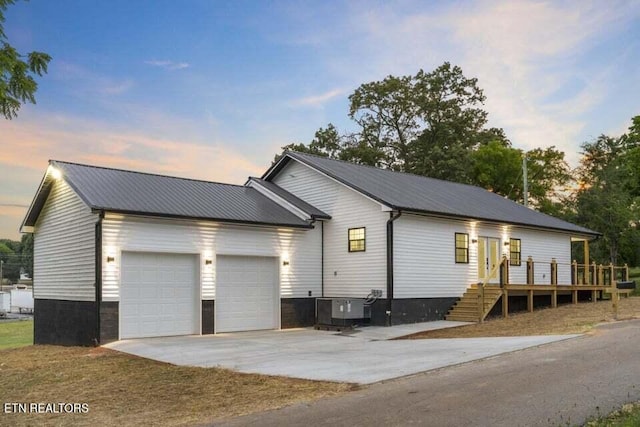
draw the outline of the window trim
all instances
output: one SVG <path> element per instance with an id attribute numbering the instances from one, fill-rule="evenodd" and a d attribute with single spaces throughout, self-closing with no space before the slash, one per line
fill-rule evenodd
<path id="1" fill-rule="evenodd" d="M 509 266 L 522 266 L 522 244 L 520 238 L 509 238 Z M 514 240 L 518 242 L 518 250 L 516 251 L 513 250 L 513 244 Z M 517 254 L 517 259 L 518 260 L 514 259 L 514 254 Z"/>
<path id="2" fill-rule="evenodd" d="M 348 251 L 349 253 L 356 252 L 366 252 L 366 227 L 354 227 L 352 228 L 348 228 Z M 363 230 L 363 238 L 361 239 L 351 239 L 351 231 L 353 230 Z M 359 242 L 362 241 L 362 249 L 352 249 L 351 244 L 353 242 Z"/>
<path id="3" fill-rule="evenodd" d="M 469 233 L 464 233 L 454 232 L 454 260 L 456 264 L 469 264 Z M 458 247 L 458 236 L 465 236 L 465 247 Z M 458 250 L 464 250 L 464 261 L 459 261 L 458 256 Z"/>

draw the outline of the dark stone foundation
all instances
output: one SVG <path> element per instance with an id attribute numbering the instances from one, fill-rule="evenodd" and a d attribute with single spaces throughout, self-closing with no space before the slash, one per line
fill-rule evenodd
<path id="1" fill-rule="evenodd" d="M 100 344 L 106 344 L 110 342 L 117 341 L 119 338 L 119 302 L 106 302 L 102 301 L 100 305 Z"/>
<path id="2" fill-rule="evenodd" d="M 202 334 L 205 335 L 214 333 L 215 311 L 215 300 L 202 300 Z"/>
<path id="3" fill-rule="evenodd" d="M 99 339 L 96 335 L 97 330 L 96 303 L 91 301 L 78 301 L 43 299 L 34 299 L 34 344 L 47 344 L 69 346 L 89 346 L 96 345 Z"/>
<path id="4" fill-rule="evenodd" d="M 316 298 L 283 298 L 280 300 L 281 308 L 281 329 L 314 326 L 316 316 L 315 309 L 315 304 Z"/>

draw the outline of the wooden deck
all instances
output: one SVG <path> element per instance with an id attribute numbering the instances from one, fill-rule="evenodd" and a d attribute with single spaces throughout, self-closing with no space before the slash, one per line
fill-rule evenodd
<path id="1" fill-rule="evenodd" d="M 628 266 L 619 267 L 588 264 L 583 266 L 583 275 L 579 275 L 579 268 L 574 261 L 572 268 L 572 279 L 583 283 L 569 284 L 533 284 L 533 274 L 527 274 L 527 284 L 508 283 L 509 271 L 508 259 L 504 258 L 488 276 L 494 276 L 499 266 L 500 274 L 500 284 L 479 283 L 470 285 L 464 294 L 449 311 L 445 320 L 476 322 L 482 322 L 500 300 L 501 300 L 503 317 L 509 317 L 509 297 L 527 296 L 527 311 L 534 311 L 534 296 L 550 296 L 550 307 L 557 308 L 559 295 L 571 295 L 571 303 L 578 304 L 579 296 L 587 293 L 589 301 L 595 302 L 605 294 L 611 294 L 612 308 L 616 319 L 620 295 L 630 296 L 632 289 L 617 289 L 616 280 L 620 275 L 623 280 L 628 280 Z M 550 264 L 552 282 L 557 281 L 557 266 L 554 259 Z M 527 262 L 527 271 L 533 272 L 533 261 L 530 257 Z M 619 270 L 623 275 L 615 274 Z"/>

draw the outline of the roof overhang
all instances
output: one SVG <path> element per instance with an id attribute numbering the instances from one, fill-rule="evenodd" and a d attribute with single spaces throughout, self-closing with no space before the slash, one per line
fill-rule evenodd
<path id="1" fill-rule="evenodd" d="M 55 163 L 51 160 L 49 160 L 47 169 L 42 179 L 34 197 L 21 224 L 20 231 L 22 233 L 33 233 L 35 224 L 44 205 L 55 182 L 60 179 L 65 179 L 61 171 L 55 167 Z"/>

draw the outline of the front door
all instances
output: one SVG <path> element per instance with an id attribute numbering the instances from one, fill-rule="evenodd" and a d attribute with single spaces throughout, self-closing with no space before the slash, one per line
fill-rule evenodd
<path id="1" fill-rule="evenodd" d="M 478 277 L 479 281 L 483 281 L 488 278 L 487 283 L 498 283 L 499 269 L 495 267 L 500 263 L 500 239 L 487 237 L 478 237 Z"/>

